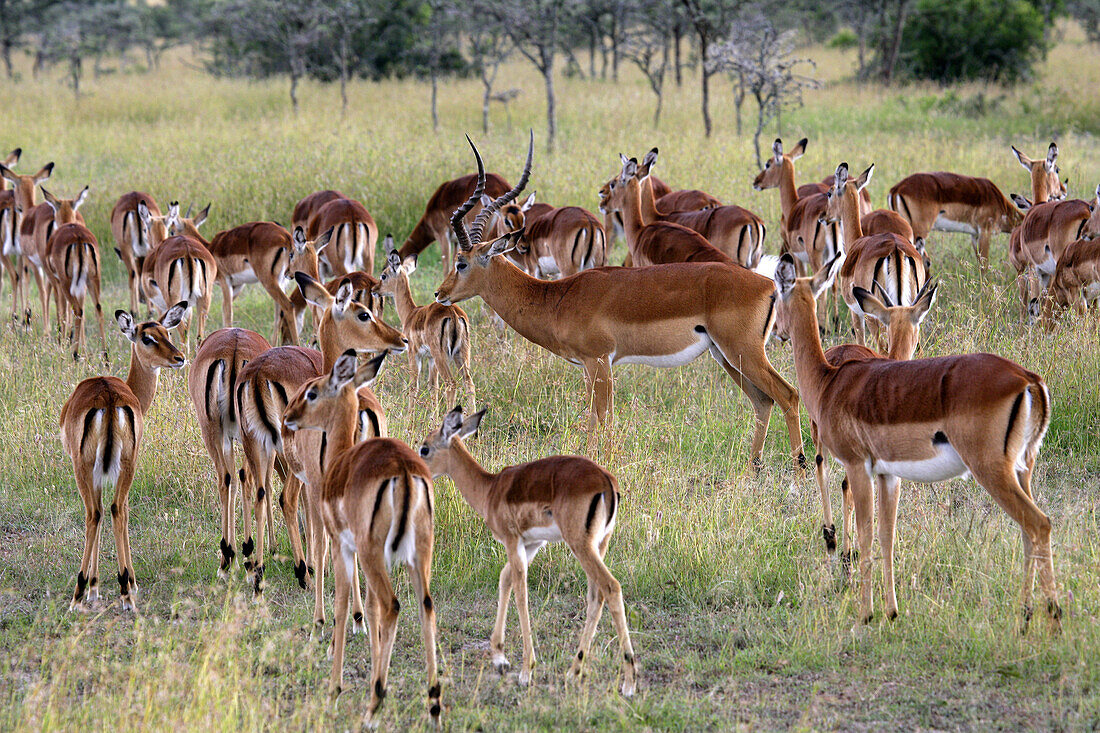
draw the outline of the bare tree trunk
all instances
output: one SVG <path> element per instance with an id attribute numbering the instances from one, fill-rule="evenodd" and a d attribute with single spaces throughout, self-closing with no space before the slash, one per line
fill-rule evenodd
<path id="1" fill-rule="evenodd" d="M 619 47 L 619 20 L 614 13 L 612 13 L 610 35 L 612 50 L 612 79 L 616 84 L 619 80 L 619 62 L 620 58 Z"/>
<path id="2" fill-rule="evenodd" d="M 10 80 L 14 74 L 13 70 L 12 51 L 13 44 L 10 39 L 5 39 L 0 50 L 0 54 L 2 54 L 7 76 Z"/>
<path id="3" fill-rule="evenodd" d="M 597 32 L 595 28 L 591 28 L 589 35 L 589 68 L 590 66 L 589 76 L 592 80 L 596 78 L 596 61 L 595 63 L 597 40 Z"/>
<path id="4" fill-rule="evenodd" d="M 347 86 L 348 78 L 348 64 L 347 41 L 346 37 L 341 36 L 340 43 L 340 90 L 342 107 L 341 108 L 341 117 L 345 118 L 347 114 L 348 106 Z"/>
<path id="5" fill-rule="evenodd" d="M 82 58 L 75 54 L 70 56 L 70 76 L 74 95 L 78 100 L 80 96 L 80 84 L 82 73 Z"/>
<path id="6" fill-rule="evenodd" d="M 884 56 L 883 80 L 886 85 L 891 84 L 899 54 L 908 0 L 898 0 L 896 15 L 892 35 L 889 44 L 888 52 Z"/>
<path id="7" fill-rule="evenodd" d="M 712 123 L 709 110 L 709 79 L 710 75 L 706 67 L 706 61 L 709 45 L 707 36 L 700 34 L 701 72 L 701 101 L 702 115 L 704 124 L 705 136 L 709 138 L 712 132 Z"/>
<path id="8" fill-rule="evenodd" d="M 673 37 L 675 82 L 678 88 L 682 86 L 682 72 L 681 51 L 682 31 L 678 22 L 673 28 Z"/>
<path id="9" fill-rule="evenodd" d="M 548 127 L 547 148 L 547 152 L 551 153 L 554 147 L 556 135 L 556 100 L 553 79 L 553 57 L 546 58 L 547 55 L 544 53 L 543 73 L 547 103 L 547 121 Z"/>
<path id="10" fill-rule="evenodd" d="M 760 145 L 760 138 L 765 125 L 765 113 L 764 102 L 761 96 L 760 92 L 753 92 L 758 105 L 758 118 L 753 140 L 756 163 L 758 168 L 763 168 Z"/>
<path id="11" fill-rule="evenodd" d="M 292 103 L 292 108 L 295 114 L 298 114 L 299 105 L 297 93 L 297 89 L 299 81 L 299 78 L 297 74 L 292 72 L 291 76 L 290 95 Z"/>
<path id="12" fill-rule="evenodd" d="M 431 81 L 431 110 L 433 130 L 438 132 L 439 126 L 439 120 L 437 100 L 438 96 L 438 80 L 436 71 L 433 65 L 430 75 Z"/>
<path id="13" fill-rule="evenodd" d="M 743 132 L 742 117 L 742 110 L 746 92 L 745 80 L 743 72 L 738 72 L 738 80 L 734 89 L 735 118 L 736 124 L 736 133 L 739 138 Z"/>

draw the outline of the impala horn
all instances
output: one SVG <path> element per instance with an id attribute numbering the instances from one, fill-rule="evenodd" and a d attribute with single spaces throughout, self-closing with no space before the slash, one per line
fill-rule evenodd
<path id="1" fill-rule="evenodd" d="M 474 191 L 471 195 L 451 216 L 450 223 L 458 241 L 459 248 L 464 251 L 470 250 L 472 245 L 465 226 L 464 217 L 480 199 L 485 187 L 485 177 L 483 161 L 476 147 L 467 134 L 466 138 L 472 149 L 476 159 L 478 168 L 478 176 Z"/>
<path id="2" fill-rule="evenodd" d="M 470 235 L 474 245 L 480 243 L 484 227 L 496 212 L 502 207 L 517 198 L 529 180 L 533 159 L 533 129 L 529 134 L 529 147 L 524 169 L 518 182 L 512 189 L 493 201 L 479 212 L 472 225 Z"/>

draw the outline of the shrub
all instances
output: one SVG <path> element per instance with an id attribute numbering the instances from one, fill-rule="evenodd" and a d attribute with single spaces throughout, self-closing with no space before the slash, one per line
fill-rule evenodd
<path id="1" fill-rule="evenodd" d="M 858 45 L 858 38 L 853 30 L 845 28 L 840 30 L 828 41 L 827 46 L 830 48 L 845 50 L 853 48 Z"/>
<path id="2" fill-rule="evenodd" d="M 1015 82 L 1028 77 L 1035 62 L 1045 51 L 1043 15 L 1027 0 L 920 0 L 905 25 L 902 41 L 902 56 L 910 73 L 914 76 L 943 83 L 981 79 L 1005 82 Z"/>

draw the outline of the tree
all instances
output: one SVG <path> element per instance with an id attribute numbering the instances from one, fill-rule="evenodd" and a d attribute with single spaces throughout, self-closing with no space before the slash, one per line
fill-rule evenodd
<path id="1" fill-rule="evenodd" d="M 670 51 L 671 41 L 668 22 L 669 13 L 676 9 L 666 0 L 644 0 L 639 8 L 631 30 L 624 39 L 622 46 L 624 56 L 636 65 L 646 78 L 657 100 L 653 121 L 654 127 L 658 126 L 663 103 L 664 84 L 670 61 Z"/>
<path id="2" fill-rule="evenodd" d="M 1028 77 L 1034 63 L 1046 49 L 1042 14 L 1027 0 L 920 0 L 905 27 L 904 54 L 909 72 L 914 76 L 943 83 L 977 79 L 1012 82 Z"/>
<path id="3" fill-rule="evenodd" d="M 784 107 L 802 105 L 802 89 L 818 86 L 815 80 L 796 72 L 797 67 L 814 64 L 809 59 L 791 58 L 795 40 L 795 31 L 779 31 L 767 16 L 757 8 L 742 15 L 733 23 L 729 40 L 713 48 L 706 64 L 715 72 L 724 71 L 737 75 L 742 88 L 752 95 L 757 104 L 757 123 L 754 135 L 754 150 L 758 168 L 763 166 L 759 139 L 770 120 L 779 120 Z"/>
<path id="4" fill-rule="evenodd" d="M 1070 0 L 1066 6 L 1069 14 L 1081 23 L 1090 41 L 1096 43 L 1100 43 L 1100 0 Z"/>
<path id="5" fill-rule="evenodd" d="M 320 22 L 324 28 L 323 45 L 327 46 L 337 70 L 340 85 L 341 107 L 341 115 L 346 116 L 348 105 L 347 84 L 353 71 L 358 65 L 361 59 L 358 37 L 375 20 L 372 11 L 366 0 L 332 0 L 318 8 Z"/>
<path id="6" fill-rule="evenodd" d="M 681 0 L 688 21 L 698 37 L 700 57 L 705 61 L 701 66 L 701 106 L 705 135 L 709 138 L 712 132 L 712 123 L 709 110 L 709 79 L 716 71 L 713 66 L 706 63 L 713 45 L 718 42 L 730 26 L 741 3 L 737 0 Z"/>
<path id="7" fill-rule="evenodd" d="M 514 47 L 509 36 L 499 24 L 490 19 L 472 17 L 466 30 L 467 50 L 471 65 L 479 77 L 483 88 L 482 103 L 482 131 L 488 134 L 490 105 L 493 95 L 493 90 L 501 64 L 511 53 Z"/>

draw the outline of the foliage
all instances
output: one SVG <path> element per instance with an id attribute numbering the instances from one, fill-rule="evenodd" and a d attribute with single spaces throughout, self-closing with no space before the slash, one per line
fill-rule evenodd
<path id="1" fill-rule="evenodd" d="M 1004 82 L 1017 82 L 1029 77 L 1034 64 L 1046 49 L 1042 14 L 1026 0 L 920 0 L 905 26 L 903 53 L 908 70 L 913 76 L 943 83 L 980 79 Z"/>

